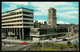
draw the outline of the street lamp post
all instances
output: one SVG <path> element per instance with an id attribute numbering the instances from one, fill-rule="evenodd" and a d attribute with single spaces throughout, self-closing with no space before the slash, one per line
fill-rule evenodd
<path id="1" fill-rule="evenodd" d="M 42 52 L 44 49 L 44 41 L 42 44 Z M 44 39 L 44 37 L 41 38 Z"/>

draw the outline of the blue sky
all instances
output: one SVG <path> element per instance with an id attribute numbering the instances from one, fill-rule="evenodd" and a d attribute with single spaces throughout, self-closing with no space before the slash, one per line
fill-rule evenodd
<path id="1" fill-rule="evenodd" d="M 2 2 L 2 13 L 8 11 L 19 8 L 24 7 L 24 8 L 33 9 L 34 11 L 34 20 L 38 20 L 49 21 L 47 20 L 48 16 L 48 9 L 51 7 L 56 9 L 56 11 L 57 23 L 61 24 L 65 24 L 63 23 L 67 24 L 74 23 L 75 24 L 79 24 L 79 2 Z"/>

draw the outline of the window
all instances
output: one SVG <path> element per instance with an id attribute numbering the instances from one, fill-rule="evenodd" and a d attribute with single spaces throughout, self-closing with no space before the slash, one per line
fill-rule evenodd
<path id="1" fill-rule="evenodd" d="M 32 15 L 32 13 L 27 12 L 23 12 L 23 14 L 27 14 Z"/>
<path id="2" fill-rule="evenodd" d="M 39 35 L 41 33 L 37 32 L 30 32 L 30 35 Z"/>
<path id="3" fill-rule="evenodd" d="M 19 26 L 19 24 L 16 25 Z"/>
<path id="4" fill-rule="evenodd" d="M 17 25 L 20 26 L 20 24 Z"/>
<path id="5" fill-rule="evenodd" d="M 17 24 L 14 24 L 14 26 L 17 26 Z"/>
<path id="6" fill-rule="evenodd" d="M 28 18 L 33 19 L 33 17 L 25 16 L 22 17 L 24 18 Z"/>
<path id="7" fill-rule="evenodd" d="M 34 22 L 31 20 L 22 20 L 25 22 Z"/>
<path id="8" fill-rule="evenodd" d="M 22 12 L 19 13 L 22 14 Z"/>
<path id="9" fill-rule="evenodd" d="M 22 16 L 19 17 L 22 18 Z"/>

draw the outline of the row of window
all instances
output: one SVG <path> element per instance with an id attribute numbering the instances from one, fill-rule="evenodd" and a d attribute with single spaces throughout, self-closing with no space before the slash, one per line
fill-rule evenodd
<path id="1" fill-rule="evenodd" d="M 16 20 L 18 21 L 14 21 L 2 22 L 3 23 L 11 23 L 18 22 L 22 22 L 22 20 Z"/>
<path id="2" fill-rule="evenodd" d="M 22 26 L 22 24 L 14 24 L 12 25 L 1 25 L 4 26 Z"/>
<path id="3" fill-rule="evenodd" d="M 14 21 L 2 22 L 3 23 L 11 23 L 18 22 L 22 22 L 22 20 L 16 20 L 18 21 Z M 33 20 L 23 20 L 23 22 L 33 22 Z"/>
<path id="4" fill-rule="evenodd" d="M 23 26 L 33 26 L 35 24 L 23 24 Z"/>
<path id="5" fill-rule="evenodd" d="M 23 20 L 23 22 L 33 22 L 33 20 Z"/>
<path id="6" fill-rule="evenodd" d="M 8 20 L 20 18 L 26 18 L 33 19 L 33 17 L 23 16 L 17 16 L 19 17 L 15 17 L 3 19 L 1 20 Z"/>
<path id="7" fill-rule="evenodd" d="M 22 13 L 25 14 L 34 15 L 32 13 L 24 12 L 16 12 L 18 13 L 11 12 L 13 13 L 9 13 L 8 15 L 1 16 L 4 17 L 5 17 L 13 15 L 22 14 Z"/>
<path id="8" fill-rule="evenodd" d="M 12 25 L 1 25 L 4 26 L 22 26 L 22 24 L 14 24 Z M 33 26 L 33 24 L 23 24 L 23 26 Z"/>
<path id="9" fill-rule="evenodd" d="M 34 15 L 32 13 L 24 12 L 22 13 L 25 14 Z"/>
<path id="10" fill-rule="evenodd" d="M 16 16 L 18 17 L 6 18 L 1 20 L 9 20 L 13 19 L 22 18 L 22 16 Z"/>
<path id="11" fill-rule="evenodd" d="M 33 17 L 27 16 L 23 16 L 23 18 L 26 18 L 33 19 Z"/>
<path id="12" fill-rule="evenodd" d="M 16 12 L 18 13 L 11 12 L 13 13 L 9 13 L 8 15 L 1 16 L 4 17 L 5 17 L 13 15 L 21 14 L 23 12 Z"/>

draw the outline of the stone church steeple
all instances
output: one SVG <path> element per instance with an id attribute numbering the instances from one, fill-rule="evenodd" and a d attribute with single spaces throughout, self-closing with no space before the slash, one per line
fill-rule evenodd
<path id="1" fill-rule="evenodd" d="M 57 26 L 57 22 L 56 19 L 57 21 L 56 14 L 56 9 L 55 9 L 51 7 L 48 9 L 48 26 L 53 27 L 51 28 L 56 28 Z"/>

